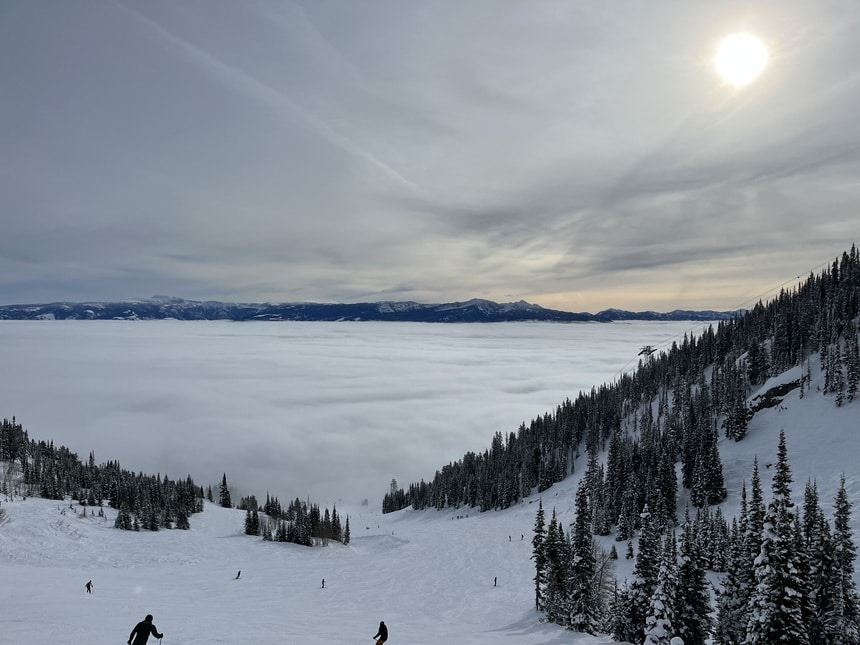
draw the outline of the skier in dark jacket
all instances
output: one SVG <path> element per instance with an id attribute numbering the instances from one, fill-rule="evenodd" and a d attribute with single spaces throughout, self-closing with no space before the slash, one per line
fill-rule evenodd
<path id="1" fill-rule="evenodd" d="M 154 617 L 151 615 L 147 615 L 144 620 L 140 622 L 135 626 L 130 635 L 128 641 L 128 645 L 144 645 L 147 643 L 150 633 L 159 639 L 163 638 L 163 634 L 158 632 L 152 621 Z"/>
<path id="2" fill-rule="evenodd" d="M 385 624 L 382 620 L 379 625 L 378 633 L 372 638 L 379 639 L 376 641 L 377 645 L 383 645 L 387 641 L 388 637 L 388 631 Z"/>

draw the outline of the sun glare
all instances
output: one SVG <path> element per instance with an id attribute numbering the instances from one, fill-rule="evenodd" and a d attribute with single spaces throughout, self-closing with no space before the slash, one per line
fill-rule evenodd
<path id="1" fill-rule="evenodd" d="M 736 86 L 743 86 L 754 80 L 763 70 L 767 63 L 768 55 L 767 49 L 760 39 L 750 34 L 738 33 L 724 38 L 718 45 L 715 61 L 717 71 L 726 82 Z"/>

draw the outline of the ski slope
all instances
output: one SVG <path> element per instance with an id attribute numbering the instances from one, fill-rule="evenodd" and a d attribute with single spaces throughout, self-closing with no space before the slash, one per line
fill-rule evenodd
<path id="1" fill-rule="evenodd" d="M 464 515 L 461 511 L 405 511 L 385 516 L 367 506 L 340 510 L 342 517 L 349 513 L 352 543 L 315 549 L 243 536 L 244 512 L 207 503 L 204 513 L 193 516 L 189 531 L 127 532 L 112 528 L 115 511 L 106 508 L 106 518 L 78 515 L 79 507 L 38 498 L 17 499 L 3 504 L 6 514 L 0 533 L 0 643 L 104 644 L 125 642 L 134 624 L 150 612 L 167 645 L 227 643 L 370 643 L 381 619 L 390 627 L 389 644 L 457 642 L 466 645 L 489 643 L 547 644 L 564 642 L 609 643 L 609 639 L 575 635 L 543 622 L 533 609 L 530 531 L 537 505 L 529 500 L 506 512 Z M 91 578 L 95 589 L 88 595 L 83 586 Z"/>

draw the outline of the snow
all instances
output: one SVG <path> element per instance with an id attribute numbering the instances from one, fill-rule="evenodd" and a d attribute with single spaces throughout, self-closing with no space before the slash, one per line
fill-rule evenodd
<path id="1" fill-rule="evenodd" d="M 207 503 L 204 513 L 193 515 L 189 531 L 129 532 L 113 529 L 114 509 L 105 509 L 106 517 L 80 516 L 80 507 L 49 500 L 20 498 L 1 504 L 7 515 L 0 531 L 0 643 L 102 644 L 124 642 L 135 623 L 151 612 L 166 645 L 321 641 L 332 645 L 370 641 L 381 619 L 390 629 L 389 643 L 516 643 L 521 645 L 575 642 L 588 645 L 613 642 L 609 639 L 575 634 L 541 621 L 533 606 L 530 532 L 537 504 L 529 500 L 506 512 L 478 514 L 470 511 L 406 511 L 385 515 L 368 507 L 338 509 L 342 516 L 350 515 L 351 544 L 312 548 L 273 542 L 243 535 L 244 512 Z M 93 594 L 87 594 L 83 585 L 92 579 Z"/>

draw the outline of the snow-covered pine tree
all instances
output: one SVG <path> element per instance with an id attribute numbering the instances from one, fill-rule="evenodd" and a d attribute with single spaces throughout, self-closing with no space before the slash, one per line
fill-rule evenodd
<path id="1" fill-rule="evenodd" d="M 711 629 L 710 618 L 710 598 L 701 549 L 698 543 L 697 536 L 688 512 L 686 511 L 683 525 L 678 556 L 677 579 L 673 620 L 673 634 L 680 636 L 688 643 L 704 643 Z"/>
<path id="2" fill-rule="evenodd" d="M 620 641 L 637 642 L 640 637 L 636 630 L 636 626 L 630 623 L 630 618 L 628 609 L 630 594 L 630 590 L 625 581 L 624 587 L 619 589 L 617 583 L 614 585 L 613 594 L 610 603 L 607 620 L 607 630 L 615 640 Z M 626 637 L 630 634 L 630 638 Z"/>
<path id="3" fill-rule="evenodd" d="M 664 537 L 657 580 L 649 605 L 649 610 L 645 620 L 644 637 L 644 645 L 668 645 L 675 632 L 674 621 L 678 588 L 677 569 L 676 563 L 677 553 L 675 538 L 673 531 L 667 531 Z"/>
<path id="4" fill-rule="evenodd" d="M 647 507 L 641 513 L 641 525 L 638 548 L 633 571 L 633 580 L 630 586 L 629 595 L 626 609 L 627 617 L 624 623 L 632 627 L 632 633 L 621 634 L 621 640 L 626 640 L 632 642 L 641 642 L 645 621 L 648 615 L 654 590 L 657 585 L 661 554 L 660 533 Z"/>
<path id="5" fill-rule="evenodd" d="M 845 489 L 845 478 L 843 474 L 840 481 L 840 487 L 834 502 L 834 525 L 832 538 L 834 563 L 831 584 L 835 591 L 832 605 L 825 609 L 826 632 L 831 635 L 833 645 L 858 645 L 860 641 L 860 602 L 854 581 L 854 562 L 857 554 L 850 526 L 851 505 Z"/>
<path id="6" fill-rule="evenodd" d="M 741 580 L 743 579 L 741 568 L 744 564 L 742 530 L 735 519 L 732 524 L 730 547 L 726 567 L 726 574 L 723 580 L 722 589 L 719 593 L 717 600 L 717 616 L 713 639 L 714 645 L 735 645 L 744 641 L 746 629 L 746 610 Z"/>
<path id="7" fill-rule="evenodd" d="M 751 598 L 756 587 L 755 568 L 755 562 L 760 553 L 763 528 L 766 509 L 764 503 L 763 493 L 757 457 L 754 457 L 750 483 L 750 497 L 746 516 L 745 531 L 742 535 L 743 544 L 742 549 L 742 559 L 739 569 L 739 588 L 741 595 L 738 602 L 743 608 L 742 622 L 744 634 L 751 610 Z"/>
<path id="8" fill-rule="evenodd" d="M 588 503 L 589 497 L 589 488 L 587 478 L 583 478 L 578 487 L 575 500 L 575 509 L 576 515 L 570 538 L 571 557 L 569 566 L 568 587 L 568 622 L 570 629 L 591 634 L 596 633 L 600 622 L 599 593 L 595 586 L 595 567 L 594 546 L 591 528 L 591 516 Z"/>
<path id="9" fill-rule="evenodd" d="M 545 516 L 541 498 L 536 516 L 532 541 L 533 552 L 532 557 L 535 563 L 535 575 L 534 579 L 535 587 L 535 608 L 538 612 L 543 609 L 543 589 L 546 583 L 546 564 L 545 541 L 546 537 Z"/>
<path id="10" fill-rule="evenodd" d="M 806 483 L 804 495 L 802 530 L 803 550 L 807 556 L 805 576 L 807 583 L 809 617 L 807 621 L 810 645 L 825 645 L 832 642 L 826 626 L 824 617 L 825 607 L 831 607 L 833 594 L 832 579 L 833 572 L 832 543 L 830 529 L 819 503 L 817 485 L 813 480 Z"/>
<path id="11" fill-rule="evenodd" d="M 765 514 L 759 555 L 755 561 L 756 586 L 750 602 L 751 608 L 744 645 L 772 645 L 782 643 L 794 645 L 808 645 L 808 637 L 802 614 L 804 582 L 798 577 L 799 563 L 794 551 L 796 547 L 794 523 L 795 508 L 791 500 L 791 477 L 784 432 L 781 431 L 774 477 L 772 483 L 772 497 Z"/>
<path id="12" fill-rule="evenodd" d="M 569 573 L 570 553 L 570 548 L 554 509 L 547 531 L 545 543 L 546 573 L 546 583 L 543 595 L 543 607 L 549 622 L 567 626 L 568 606 L 567 582 Z"/>

